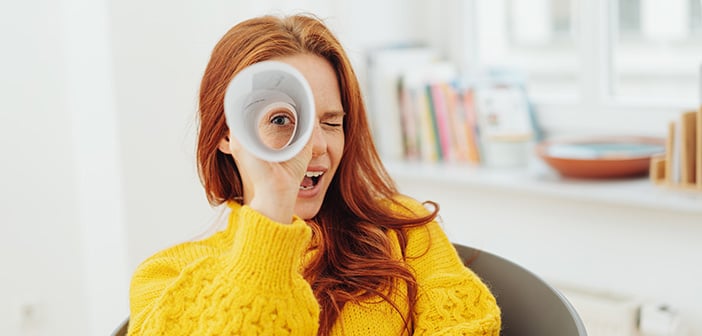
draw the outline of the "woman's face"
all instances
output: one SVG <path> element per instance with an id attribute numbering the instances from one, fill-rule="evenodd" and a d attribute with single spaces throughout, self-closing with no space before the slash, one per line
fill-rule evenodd
<path id="1" fill-rule="evenodd" d="M 301 72 L 310 85 L 314 96 L 317 121 L 311 138 L 312 146 L 312 158 L 307 168 L 306 175 L 300 185 L 294 213 L 304 219 L 309 219 L 315 216 L 320 209 L 326 193 L 342 158 L 345 138 L 343 129 L 344 115 L 336 74 L 333 67 L 325 58 L 312 54 L 299 54 L 275 59 L 275 60 L 289 64 Z"/>

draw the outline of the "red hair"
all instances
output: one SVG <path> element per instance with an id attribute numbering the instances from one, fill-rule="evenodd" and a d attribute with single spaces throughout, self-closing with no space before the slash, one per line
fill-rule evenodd
<path id="1" fill-rule="evenodd" d="M 310 284 L 321 308 L 319 335 L 328 335 L 346 302 L 357 302 L 378 296 L 394 306 L 410 331 L 417 290 L 415 278 L 404 262 L 393 257 L 389 232 L 393 230 L 398 237 L 403 257 L 407 241 L 406 228 L 422 225 L 436 218 L 438 207 L 429 215 L 408 217 L 392 212 L 384 199 L 401 206 L 395 199 L 399 194 L 395 185 L 381 162 L 372 140 L 358 81 L 349 61 L 339 42 L 320 20 L 313 17 L 297 15 L 283 18 L 268 16 L 247 20 L 231 28 L 215 46 L 201 83 L 199 104 L 200 122 L 197 152 L 199 173 L 209 201 L 213 206 L 228 201 L 240 201 L 244 193 L 238 170 L 231 156 L 218 150 L 218 144 L 228 133 L 223 110 L 223 100 L 226 88 L 233 76 L 248 65 L 273 58 L 305 53 L 317 54 L 331 63 L 336 72 L 343 108 L 346 113 L 344 122 L 345 146 L 340 166 L 330 185 L 319 213 L 309 222 L 314 232 L 313 245 L 318 251 L 302 275 Z M 398 285 L 406 288 L 409 311 L 402 313 L 392 298 L 400 291 Z"/>

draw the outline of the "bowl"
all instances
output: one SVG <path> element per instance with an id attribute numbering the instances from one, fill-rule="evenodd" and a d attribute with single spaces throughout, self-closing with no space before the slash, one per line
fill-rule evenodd
<path id="1" fill-rule="evenodd" d="M 605 179 L 610 178 L 620 178 L 644 175 L 648 172 L 651 156 L 665 153 L 665 139 L 652 137 L 616 136 L 594 137 L 565 140 L 543 141 L 536 146 L 537 155 L 551 167 L 564 177 Z"/>

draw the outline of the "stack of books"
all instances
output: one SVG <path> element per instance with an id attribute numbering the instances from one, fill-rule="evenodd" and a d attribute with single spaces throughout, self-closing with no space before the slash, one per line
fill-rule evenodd
<path id="1" fill-rule="evenodd" d="M 460 89 L 446 81 L 422 81 L 414 82 L 406 77 L 401 81 L 398 95 L 400 106 L 400 110 L 403 150 L 404 159 L 415 161 L 436 162 L 462 162 L 479 163 L 481 155 L 479 132 L 475 107 L 475 92 L 470 89 Z"/>
<path id="2" fill-rule="evenodd" d="M 669 122 L 666 150 L 664 155 L 653 157 L 651 161 L 650 174 L 651 180 L 657 184 L 671 187 L 698 191 L 702 191 L 702 106 L 696 111 L 689 111 L 682 113 L 679 120 Z"/>
<path id="3" fill-rule="evenodd" d="M 479 80 L 470 77 L 444 76 L 450 72 L 441 69 L 428 73 L 405 73 L 401 79 L 398 93 L 399 99 L 404 159 L 428 162 L 451 162 L 476 164 L 514 161 L 509 158 L 497 158 L 504 155 L 522 156 L 525 147 L 516 145 L 513 155 L 508 151 L 497 150 L 494 144 L 522 144 L 535 139 L 536 127 L 530 102 L 522 84 L 513 81 L 499 79 L 495 77 L 483 77 Z"/>
<path id="4" fill-rule="evenodd" d="M 538 133 L 533 109 L 525 90 L 524 81 L 514 74 L 507 71 L 494 71 L 471 75 L 461 74 L 452 63 L 436 61 L 436 52 L 422 47 L 375 49 L 369 56 L 369 112 L 374 123 L 374 135 L 382 156 L 391 160 L 483 164 L 491 158 L 508 155 L 519 156 L 516 150 L 514 154 L 492 145 L 501 144 L 523 143 L 536 140 Z M 524 152 L 523 146 L 514 146 Z"/>

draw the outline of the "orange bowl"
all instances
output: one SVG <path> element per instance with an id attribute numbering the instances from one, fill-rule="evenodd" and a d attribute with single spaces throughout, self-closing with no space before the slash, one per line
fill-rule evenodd
<path id="1" fill-rule="evenodd" d="M 651 157 L 665 152 L 665 140 L 661 138 L 647 137 L 597 137 L 559 141 L 544 141 L 536 146 L 536 151 L 541 159 L 563 176 L 577 178 L 595 178 L 599 179 L 629 177 L 643 175 L 648 172 Z"/>

